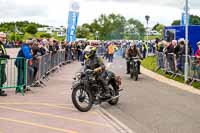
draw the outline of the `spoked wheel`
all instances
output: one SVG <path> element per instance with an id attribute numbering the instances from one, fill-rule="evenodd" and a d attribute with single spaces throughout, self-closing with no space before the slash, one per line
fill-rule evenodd
<path id="1" fill-rule="evenodd" d="M 118 96 L 119 95 L 119 91 L 116 89 L 114 89 L 112 85 L 109 85 L 109 87 L 111 91 L 111 96 L 114 97 Z M 119 99 L 119 97 L 116 98 L 109 101 L 107 102 L 111 105 L 116 105 L 118 103 Z"/>
<path id="2" fill-rule="evenodd" d="M 137 65 L 133 66 L 130 70 L 130 78 L 135 80 L 136 82 L 138 79 L 138 74 L 139 74 Z"/>
<path id="3" fill-rule="evenodd" d="M 90 110 L 92 108 L 93 104 L 92 100 L 92 96 L 91 92 L 86 89 L 85 90 L 83 86 L 79 86 L 75 88 L 74 87 L 72 94 L 72 101 L 74 105 L 78 110 L 82 112 L 86 112 Z"/>
<path id="4" fill-rule="evenodd" d="M 132 80 L 134 76 L 134 72 L 133 68 L 134 70 L 133 66 L 131 66 L 130 71 L 130 77 Z"/>
<path id="5" fill-rule="evenodd" d="M 134 80 L 137 81 L 138 80 L 138 76 L 139 72 L 138 73 L 138 68 L 139 67 L 135 66 L 134 73 Z"/>

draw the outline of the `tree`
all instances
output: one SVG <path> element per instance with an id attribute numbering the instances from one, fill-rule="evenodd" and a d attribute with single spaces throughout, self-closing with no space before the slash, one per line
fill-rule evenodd
<path id="1" fill-rule="evenodd" d="M 41 27 L 45 27 L 48 25 L 44 25 L 31 22 L 25 21 L 18 21 L 16 22 L 10 22 L 0 23 L 0 30 L 3 31 L 10 32 L 14 32 L 15 28 L 15 24 L 16 25 L 19 31 L 24 32 L 25 32 L 25 28 L 30 25 L 34 25 L 38 28 Z"/>
<path id="2" fill-rule="evenodd" d="M 200 17 L 196 15 L 190 15 L 190 24 L 193 25 L 200 25 Z"/>
<path id="3" fill-rule="evenodd" d="M 165 26 L 162 24 L 158 24 L 160 23 L 156 24 L 153 28 L 153 30 L 155 30 L 159 32 L 160 34 L 161 32 L 161 37 L 163 35 L 163 31 Z"/>
<path id="4" fill-rule="evenodd" d="M 178 25 L 182 24 L 181 23 L 181 21 L 179 20 L 174 20 L 171 25 L 173 26 Z"/>
<path id="5" fill-rule="evenodd" d="M 77 38 L 85 38 L 89 39 L 90 34 L 89 30 L 90 31 L 89 27 L 88 29 L 86 25 L 86 28 L 85 25 L 81 25 L 83 26 L 79 26 L 78 25 L 76 34 Z"/>
<path id="6" fill-rule="evenodd" d="M 42 38 L 51 38 L 51 35 L 48 33 L 44 33 L 39 36 Z"/>
<path id="7" fill-rule="evenodd" d="M 78 26 L 76 36 L 77 34 L 77 37 L 83 38 L 96 39 L 95 34 L 98 30 L 98 38 L 101 40 L 106 40 L 119 39 L 121 40 L 126 38 L 135 39 L 133 38 L 142 39 L 144 36 L 145 30 L 144 26 L 140 21 L 133 19 L 126 20 L 125 17 L 119 14 L 112 14 L 114 13 L 108 15 L 108 16 L 104 14 L 101 15 L 97 18 L 90 24 L 88 24 L 86 23 L 81 26 Z"/>
<path id="8" fill-rule="evenodd" d="M 34 25 L 28 25 L 25 30 L 27 33 L 32 34 L 36 34 L 37 32 L 37 27 Z"/>
<path id="9" fill-rule="evenodd" d="M 189 21 L 190 25 L 200 25 L 200 17 L 196 15 L 190 15 L 190 20 Z M 180 25 L 181 23 L 181 21 L 179 20 L 174 20 L 172 23 L 172 25 Z"/>
<path id="10" fill-rule="evenodd" d="M 128 25 L 132 25 L 130 24 L 135 25 L 135 30 L 136 34 L 134 35 L 137 37 L 132 39 L 143 39 L 145 34 L 145 29 L 143 24 L 139 21 L 132 18 L 128 20 Z"/>

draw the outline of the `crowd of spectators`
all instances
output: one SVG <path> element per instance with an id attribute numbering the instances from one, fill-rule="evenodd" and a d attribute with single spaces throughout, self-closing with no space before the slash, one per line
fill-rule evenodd
<path id="1" fill-rule="evenodd" d="M 102 56 L 104 58 L 109 62 L 113 62 L 114 54 L 121 46 L 122 42 L 118 41 L 91 41 L 93 42 L 87 41 L 80 41 L 70 42 L 62 41 L 58 41 L 52 38 L 48 39 L 42 38 L 44 39 L 34 39 L 30 38 L 23 42 L 19 42 L 17 46 L 18 47 L 20 48 L 18 52 L 17 57 L 14 63 L 17 69 L 17 75 L 18 73 L 17 80 L 17 84 L 16 93 L 21 92 L 21 87 L 19 86 L 23 86 L 24 92 L 25 91 L 29 91 L 25 85 L 24 87 L 25 76 L 25 72 L 27 72 L 27 80 L 31 80 L 26 83 L 28 84 L 37 81 L 37 77 L 39 72 L 39 64 L 41 60 L 42 57 L 49 54 L 53 57 L 53 55 L 61 51 L 64 53 L 66 63 L 69 63 L 76 60 L 77 61 L 83 62 L 84 60 L 84 50 L 87 45 L 91 45 L 96 47 L 97 49 L 97 54 L 98 56 Z M 25 67 L 24 64 L 25 64 L 28 63 L 26 67 L 26 71 L 24 71 Z M 56 60 L 57 57 L 55 58 L 51 58 L 51 60 Z M 7 46 L 6 44 L 5 42 L 5 46 Z"/>
<path id="2" fill-rule="evenodd" d="M 173 40 L 170 42 L 169 42 L 162 40 L 157 39 L 156 42 L 156 50 L 159 57 L 158 56 L 158 69 L 162 67 L 163 69 L 163 67 L 170 70 L 170 71 L 175 72 L 179 72 L 184 73 L 185 55 L 186 43 L 184 39 L 177 40 Z M 188 45 L 188 55 L 191 56 L 192 56 L 192 49 L 190 45 Z M 160 59 L 163 60 L 164 57 L 164 61 L 159 61 Z M 189 58 L 188 59 L 189 61 Z"/>

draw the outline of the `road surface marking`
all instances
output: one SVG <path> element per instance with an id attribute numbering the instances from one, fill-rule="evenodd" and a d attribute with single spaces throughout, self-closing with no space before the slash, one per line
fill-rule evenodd
<path id="1" fill-rule="evenodd" d="M 107 121 L 120 133 L 136 133 L 130 129 L 124 124 L 115 117 L 112 115 L 102 107 L 100 106 L 99 110 L 99 114 Z"/>
<path id="2" fill-rule="evenodd" d="M 67 107 L 63 107 L 66 105 L 65 104 L 61 104 L 63 105 L 62 107 L 60 103 L 59 105 L 44 103 L 0 103 L 0 105 L 39 105 L 51 107 L 59 108 L 63 109 L 67 109 L 75 111 L 77 111 L 77 110 L 73 108 Z M 98 113 L 94 111 L 90 111 L 92 112 L 87 112 L 93 114 L 98 115 Z M 65 106 L 69 106 L 73 104 L 66 104 L 67 105 Z"/>
<path id="3" fill-rule="evenodd" d="M 56 131 L 67 133 L 77 133 L 79 132 L 64 129 L 54 127 L 38 124 L 25 121 L 23 121 L 12 119 L 0 117 L 0 121 L 1 120 L 17 123 L 27 125 L 33 126 L 37 127 L 44 128 Z"/>
<path id="4" fill-rule="evenodd" d="M 111 126 L 109 125 L 96 122 L 90 121 L 79 119 L 77 119 L 69 117 L 65 117 L 57 115 L 55 115 L 47 113 L 37 112 L 29 110 L 18 109 L 16 108 L 8 107 L 4 106 L 0 106 L 0 108 L 14 111 L 21 112 L 29 113 L 42 116 L 46 116 L 60 119 L 69 120 L 78 122 L 90 125 L 93 125 L 98 126 L 111 128 Z"/>

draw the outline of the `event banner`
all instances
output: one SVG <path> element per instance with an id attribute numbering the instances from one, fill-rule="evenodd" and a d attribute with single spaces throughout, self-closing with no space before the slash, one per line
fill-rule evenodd
<path id="1" fill-rule="evenodd" d="M 76 40 L 76 30 L 78 22 L 79 12 L 79 4 L 77 2 L 73 2 L 71 5 L 70 10 L 68 14 L 68 24 L 67 31 L 66 35 L 67 34 L 66 38 L 68 42 L 72 42 Z"/>
<path id="2" fill-rule="evenodd" d="M 186 11 L 185 6 L 184 8 L 181 15 L 181 26 L 185 26 L 186 24 Z M 188 15 L 188 24 L 190 24 L 190 15 Z M 188 12 L 189 12 L 189 11 L 188 10 Z"/>

